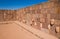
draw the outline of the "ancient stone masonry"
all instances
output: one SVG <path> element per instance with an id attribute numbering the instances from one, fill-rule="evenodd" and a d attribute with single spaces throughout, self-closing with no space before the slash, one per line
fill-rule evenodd
<path id="1" fill-rule="evenodd" d="M 40 19 L 40 22 L 42 22 L 42 23 L 50 23 L 50 19 L 56 19 L 56 20 L 59 20 L 60 18 L 59 16 L 60 16 L 60 14 L 58 14 L 58 3 L 56 3 L 56 1 L 53 0 L 53 1 L 52 0 L 45 3 L 39 4 L 38 5 L 34 5 L 34 6 L 27 7 L 19 10 L 17 10 L 17 13 L 20 13 L 20 15 L 18 15 L 18 17 L 22 17 L 22 19 L 25 19 L 25 20 L 32 20 L 33 19 L 34 21 L 37 21 L 37 19 Z M 29 17 L 30 19 L 28 19 Z M 22 13 L 22 14 L 21 14 Z M 22 15 L 22 16 L 21 15 Z M 31 18 L 30 17 L 31 17 Z"/>
<path id="2" fill-rule="evenodd" d="M 16 20 L 16 11 L 10 10 L 0 10 L 0 21 L 9 21 Z"/>
<path id="3" fill-rule="evenodd" d="M 32 27 L 40 30 L 42 28 L 48 29 L 48 28 L 50 29 L 51 26 L 51 30 L 50 31 L 51 33 L 54 33 L 54 35 L 57 35 L 59 37 L 59 33 L 55 33 L 58 32 L 59 29 L 60 28 L 60 1 L 59 0 L 49 0 L 48 2 L 42 3 L 41 4 L 33 5 L 33 6 L 29 6 L 30 7 L 22 8 L 22 9 L 18 9 L 18 10 L 0 10 L 0 21 L 12 21 L 12 20 L 17 20 L 33 27 Z M 58 29 L 55 28 L 59 27 Z M 52 32 L 53 31 L 53 32 Z M 57 35 L 58 34 L 58 35 Z"/>
<path id="4" fill-rule="evenodd" d="M 50 25 L 51 26 L 52 25 L 53 26 L 52 28 L 54 29 L 52 29 L 54 31 L 54 33 L 57 32 L 55 31 L 55 27 L 59 26 L 60 27 L 60 5 L 59 5 L 60 4 L 59 2 L 59 0 L 49 0 L 48 2 L 42 3 L 41 4 L 37 4 L 38 5 L 30 6 L 30 7 L 26 7 L 27 8 L 19 9 L 19 10 L 17 10 L 17 13 L 19 13 L 19 14 L 17 14 L 19 16 L 17 17 L 19 21 L 21 21 L 21 22 L 25 22 L 25 24 L 30 25 L 35 28 L 40 29 L 40 25 L 42 23 L 42 27 L 48 29 L 48 25 Z M 54 21 L 51 21 L 53 19 Z M 52 24 L 53 23 L 53 24 Z M 53 32 L 52 33 L 53 33 Z"/>

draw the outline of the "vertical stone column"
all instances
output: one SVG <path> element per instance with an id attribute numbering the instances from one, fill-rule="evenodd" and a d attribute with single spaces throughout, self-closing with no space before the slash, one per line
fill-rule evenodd
<path id="1" fill-rule="evenodd" d="M 42 30 L 43 26 L 42 27 L 42 23 L 40 23 L 40 30 Z"/>
<path id="2" fill-rule="evenodd" d="M 47 22 L 46 20 L 47 26 L 45 27 L 48 27 L 50 23 L 50 14 L 48 12 L 47 16 L 47 20 L 46 18 Z"/>
<path id="3" fill-rule="evenodd" d="M 51 27 L 49 23 L 48 25 L 48 29 L 49 35 L 51 31 Z"/>
<path id="4" fill-rule="evenodd" d="M 3 16 L 4 14 L 4 22 L 6 19 L 6 13 L 4 12 Z"/>

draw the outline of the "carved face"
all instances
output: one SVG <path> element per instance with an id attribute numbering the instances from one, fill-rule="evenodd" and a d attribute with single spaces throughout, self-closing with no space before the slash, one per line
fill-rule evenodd
<path id="1" fill-rule="evenodd" d="M 54 19 L 51 19 L 51 24 L 54 24 Z"/>

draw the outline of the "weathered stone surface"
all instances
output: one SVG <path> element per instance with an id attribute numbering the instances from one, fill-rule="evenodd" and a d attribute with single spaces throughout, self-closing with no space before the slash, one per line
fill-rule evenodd
<path id="1" fill-rule="evenodd" d="M 28 25 L 30 25 L 35 28 L 40 29 L 40 23 L 42 23 L 42 27 L 48 29 L 48 25 L 53 25 L 51 23 L 51 19 L 54 19 L 55 20 L 54 23 L 55 21 L 54 25 L 56 25 L 52 28 L 55 28 L 58 24 L 60 28 L 60 1 L 58 0 L 50 0 L 47 2 L 35 5 L 28 7 L 17 10 L 0 10 L 0 21 L 6 21 L 19 20 L 19 21 L 27 24 Z M 53 33 L 55 33 L 54 31 Z M 54 30 L 55 32 L 55 29 Z"/>
<path id="2" fill-rule="evenodd" d="M 0 10 L 0 21 L 9 21 L 16 20 L 16 11 L 10 10 Z"/>

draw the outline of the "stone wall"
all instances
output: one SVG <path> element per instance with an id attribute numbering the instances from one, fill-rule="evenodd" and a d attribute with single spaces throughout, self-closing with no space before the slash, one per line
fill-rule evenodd
<path id="1" fill-rule="evenodd" d="M 19 19 L 19 21 L 24 23 L 28 25 L 30 25 L 35 28 L 40 29 L 41 28 L 40 24 L 42 23 L 42 27 L 48 29 L 48 25 L 50 25 L 50 26 L 53 25 L 53 27 L 52 27 L 54 32 L 51 31 L 51 32 L 56 34 L 55 28 L 58 26 L 60 27 L 60 8 L 58 2 L 54 1 L 49 1 L 44 3 L 43 3 L 32 6 L 31 6 L 17 10 L 17 16 L 18 14 L 17 19 L 18 21 Z M 51 24 L 51 20 L 54 19 L 54 23 L 52 24 Z"/>
<path id="2" fill-rule="evenodd" d="M 19 13 L 17 18 L 20 20 L 24 19 L 25 21 L 28 22 L 28 24 L 30 24 L 29 22 L 31 22 L 32 21 L 32 18 L 35 22 L 41 22 L 46 25 L 45 26 L 43 26 L 47 28 L 47 25 L 49 24 L 51 19 L 57 19 L 57 20 L 60 19 L 59 15 L 60 16 L 60 14 L 58 14 L 58 4 L 56 2 L 51 2 L 51 1 L 49 1 L 45 3 L 42 3 L 42 4 L 37 4 L 38 5 L 30 6 L 30 7 L 22 8 L 22 9 L 17 10 L 17 13 Z M 37 19 L 39 19 L 37 20 Z M 39 21 L 38 21 L 39 20 Z M 45 24 L 46 23 L 46 24 Z"/>
<path id="3" fill-rule="evenodd" d="M 16 11 L 12 10 L 0 10 L 0 21 L 11 21 L 14 20 L 12 21 L 16 20 Z"/>

